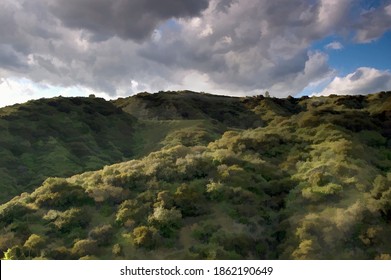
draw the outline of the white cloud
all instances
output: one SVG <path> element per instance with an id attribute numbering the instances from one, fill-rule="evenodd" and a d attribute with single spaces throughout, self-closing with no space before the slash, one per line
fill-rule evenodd
<path id="1" fill-rule="evenodd" d="M 368 43 L 373 41 L 377 39 L 391 28 L 391 3 L 389 5 L 363 12 L 358 23 L 357 22 L 358 27 L 356 36 L 356 40 L 361 43 Z"/>
<path id="2" fill-rule="evenodd" d="M 391 73 L 388 71 L 382 71 L 374 68 L 360 67 L 354 73 L 350 73 L 343 77 L 335 77 L 331 82 L 324 90 L 318 93 L 314 93 L 313 95 L 324 95 L 326 96 L 331 94 L 348 95 L 355 95 L 373 93 L 383 91 L 391 90 Z"/>
<path id="3" fill-rule="evenodd" d="M 205 28 L 202 31 L 199 36 L 201 37 L 205 37 L 209 36 L 213 34 L 213 29 L 210 24 L 207 24 Z"/>
<path id="4" fill-rule="evenodd" d="M 111 97 L 103 92 L 97 92 L 91 89 L 79 86 L 65 87 L 50 86 L 50 85 L 36 83 L 28 79 L 22 78 L 14 78 L 4 78 L 0 80 L 0 108 L 6 106 L 11 105 L 17 103 L 23 103 L 29 100 L 38 98 L 49 98 L 59 96 L 69 97 L 76 96 L 82 96 L 86 97 L 92 94 L 98 97 L 108 99 Z"/>
<path id="5" fill-rule="evenodd" d="M 391 4 L 389 5 L 384 8 L 386 15 L 390 16 L 391 18 Z"/>
<path id="6" fill-rule="evenodd" d="M 336 41 L 332 42 L 326 45 L 325 48 L 325 49 L 338 50 L 342 49 L 343 47 L 343 45 L 339 42 Z"/>

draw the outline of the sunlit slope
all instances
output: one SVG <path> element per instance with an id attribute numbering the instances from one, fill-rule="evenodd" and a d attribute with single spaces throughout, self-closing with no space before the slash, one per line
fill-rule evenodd
<path id="1" fill-rule="evenodd" d="M 222 134 L 216 129 L 215 142 L 186 145 L 195 138 L 193 133 L 199 125 L 208 130 L 210 119 L 205 123 L 196 120 L 161 122 L 155 120 L 138 124 L 145 128 L 135 139 L 150 135 L 151 142 L 160 143 L 165 147 L 144 157 L 140 155 L 153 147 L 139 146 L 139 158 L 64 179 L 50 178 L 30 194 L 26 193 L 0 206 L 0 249 L 8 259 L 42 258 L 57 259 L 292 259 L 391 259 L 391 164 L 390 105 L 391 93 L 382 93 L 373 95 L 348 97 L 339 96 L 293 99 L 278 99 L 257 97 L 239 100 L 261 120 L 262 126 L 248 129 L 231 129 Z M 162 137 L 154 135 L 153 130 L 158 134 L 160 125 L 167 126 Z M 187 129 L 193 132 L 186 136 Z"/>

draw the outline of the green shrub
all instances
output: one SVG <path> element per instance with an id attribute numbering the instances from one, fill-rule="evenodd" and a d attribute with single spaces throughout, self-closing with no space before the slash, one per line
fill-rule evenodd
<path id="1" fill-rule="evenodd" d="M 79 258 L 86 256 L 98 254 L 98 246 L 97 241 L 93 240 L 86 239 L 84 240 L 80 240 L 74 243 L 74 244 L 71 251 L 73 255 Z"/>
<path id="2" fill-rule="evenodd" d="M 152 225 L 158 229 L 162 236 L 167 237 L 171 237 L 177 229 L 181 226 L 182 220 L 182 216 L 181 211 L 178 210 L 174 208 L 168 209 L 167 209 L 160 206 L 156 208 L 154 208 L 153 214 L 149 216 L 148 220 Z"/>
<path id="3" fill-rule="evenodd" d="M 132 235 L 133 237 L 133 241 L 136 246 L 143 247 L 149 249 L 154 249 L 157 243 L 157 233 L 156 229 L 152 227 L 141 226 L 134 229 Z"/>
<path id="4" fill-rule="evenodd" d="M 72 208 L 63 212 L 59 213 L 58 217 L 53 221 L 53 225 L 59 230 L 62 232 L 69 232 L 78 227 L 84 228 L 85 227 L 89 224 L 90 218 L 88 213 L 79 208 Z"/>

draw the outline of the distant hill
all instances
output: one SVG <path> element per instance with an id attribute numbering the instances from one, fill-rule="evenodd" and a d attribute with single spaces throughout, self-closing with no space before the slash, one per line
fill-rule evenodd
<path id="1" fill-rule="evenodd" d="M 110 102 L 92 98 L 60 98 L 40 100 L 0 109 L 0 167 L 3 199 L 8 201 L 0 206 L 0 251 L 5 259 L 322 259 L 391 259 L 391 91 L 363 96 L 343 96 L 288 98 L 282 99 L 259 96 L 242 98 L 217 96 L 187 92 L 144 93 Z"/>
<path id="2" fill-rule="evenodd" d="M 243 101 L 243 98 L 213 95 L 188 91 L 180 91 L 178 92 L 159 92 L 154 94 L 142 93 L 126 98 L 121 98 L 114 101 L 115 105 L 121 108 L 126 112 L 140 119 L 157 120 L 185 120 L 204 119 L 217 121 L 229 127 L 246 128 L 261 126 L 260 120 Z"/>

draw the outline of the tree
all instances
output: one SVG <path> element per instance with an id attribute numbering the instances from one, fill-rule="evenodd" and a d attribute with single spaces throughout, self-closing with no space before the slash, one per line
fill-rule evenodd
<path id="1" fill-rule="evenodd" d="M 25 243 L 23 247 L 25 247 L 28 251 L 28 257 L 32 257 L 39 256 L 40 254 L 40 250 L 43 249 L 45 244 L 46 240 L 45 238 L 36 234 L 32 234 Z"/>

